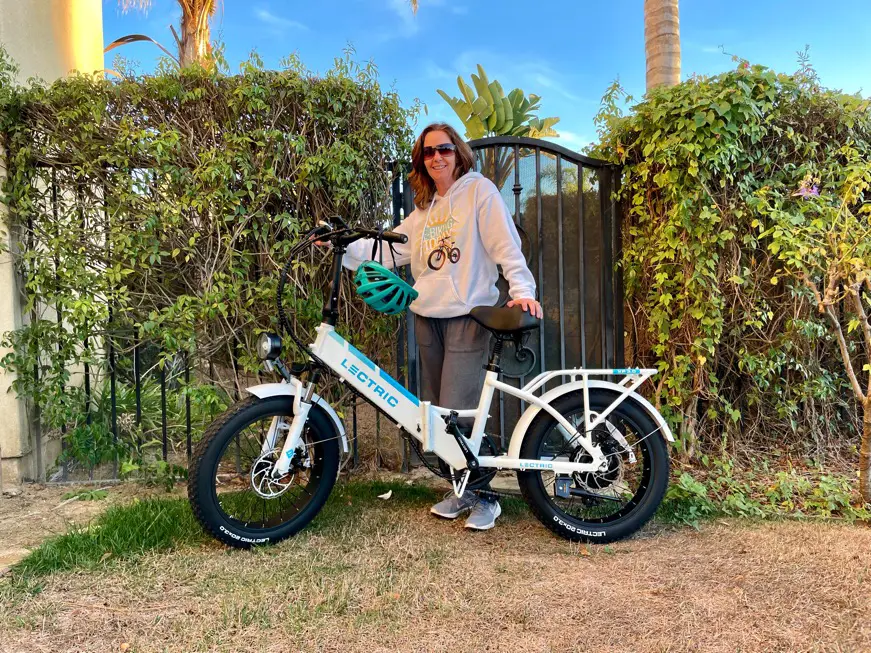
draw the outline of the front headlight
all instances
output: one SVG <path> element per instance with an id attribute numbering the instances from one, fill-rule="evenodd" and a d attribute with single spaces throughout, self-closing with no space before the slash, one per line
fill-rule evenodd
<path id="1" fill-rule="evenodd" d="M 262 333 L 258 340 L 257 347 L 257 353 L 260 359 L 266 361 L 272 361 L 277 359 L 281 352 L 282 344 L 279 336 L 271 333 Z"/>

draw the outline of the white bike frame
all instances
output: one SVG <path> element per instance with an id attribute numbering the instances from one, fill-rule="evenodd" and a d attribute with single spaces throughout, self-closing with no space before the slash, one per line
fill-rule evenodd
<path id="1" fill-rule="evenodd" d="M 653 369 L 573 369 L 541 373 L 520 389 L 499 381 L 496 372 L 488 370 L 477 409 L 459 410 L 440 407 L 418 399 L 362 353 L 340 336 L 331 324 L 323 323 L 316 329 L 317 337 L 310 349 L 314 356 L 392 419 L 396 424 L 421 442 L 423 451 L 432 452 L 458 472 L 467 468 L 466 459 L 454 436 L 448 432 L 445 417 L 455 411 L 459 417 L 474 417 L 474 424 L 468 444 L 480 467 L 513 470 L 547 470 L 559 474 L 591 472 L 607 469 L 608 463 L 600 447 L 592 442 L 592 430 L 603 422 L 619 404 L 631 395 L 652 410 L 634 391 L 657 371 Z M 478 456 L 493 397 L 496 390 L 518 397 L 532 407 L 545 411 L 557 421 L 565 438 L 580 445 L 590 456 L 591 462 L 548 459 L 526 459 L 517 457 L 528 422 L 512 434 L 508 455 Z M 302 435 L 315 388 L 292 378 L 293 387 L 285 393 L 294 395 L 294 416 L 290 425 L 276 418 L 263 444 L 264 453 L 276 448 L 279 428 L 287 429 L 287 436 L 272 475 L 279 476 L 287 473 L 293 453 L 302 445 Z M 582 390 L 584 401 L 584 431 L 580 432 L 549 404 L 559 387 L 539 397 L 533 393 L 558 376 L 571 379 L 566 391 Z M 594 414 L 589 407 L 589 388 L 608 387 L 618 395 L 606 409 Z M 619 383 L 591 381 L 593 376 L 622 376 Z M 667 440 L 674 439 L 660 416 L 657 422 Z M 454 489 L 460 496 L 464 485 Z M 251 388 L 252 393 L 260 395 L 256 388 Z"/>

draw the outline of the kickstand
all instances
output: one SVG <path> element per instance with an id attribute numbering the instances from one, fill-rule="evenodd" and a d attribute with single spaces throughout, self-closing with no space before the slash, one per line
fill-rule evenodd
<path id="1" fill-rule="evenodd" d="M 464 469 L 458 482 L 454 480 L 454 471 L 451 467 L 451 481 L 456 498 L 461 498 L 465 491 L 471 472 L 468 468 Z"/>

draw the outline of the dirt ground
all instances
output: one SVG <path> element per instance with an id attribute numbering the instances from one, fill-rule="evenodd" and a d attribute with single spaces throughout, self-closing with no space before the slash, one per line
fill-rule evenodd
<path id="1" fill-rule="evenodd" d="M 631 540 L 607 546 L 585 546 L 558 540 L 527 514 L 504 516 L 496 529 L 483 533 L 467 533 L 459 523 L 428 516 L 426 506 L 383 502 L 357 510 L 352 496 L 343 497 L 348 513 L 334 524 L 318 524 L 283 544 L 254 552 L 228 551 L 214 544 L 110 564 L 96 571 L 60 573 L 48 577 L 40 593 L 18 597 L 0 608 L 0 652 L 52 651 L 333 651 L 374 653 L 384 651 L 871 651 L 871 528 L 831 523 L 713 521 L 698 529 L 652 526 Z M 51 533 L 62 532 L 70 521 L 86 521 L 108 505 L 142 495 L 136 486 L 112 487 L 106 501 L 62 503 L 65 489 L 33 486 L 18 497 L 0 499 L 0 547 L 25 549 Z"/>

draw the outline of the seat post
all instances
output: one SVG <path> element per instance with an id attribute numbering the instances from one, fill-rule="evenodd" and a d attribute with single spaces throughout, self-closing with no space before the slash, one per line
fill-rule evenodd
<path id="1" fill-rule="evenodd" d="M 486 370 L 496 372 L 497 374 L 501 374 L 501 369 L 500 364 L 504 339 L 499 333 L 493 335 L 495 335 L 496 340 L 488 363 L 485 367 Z"/>

